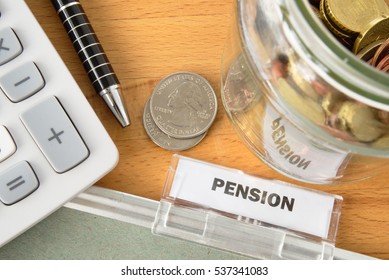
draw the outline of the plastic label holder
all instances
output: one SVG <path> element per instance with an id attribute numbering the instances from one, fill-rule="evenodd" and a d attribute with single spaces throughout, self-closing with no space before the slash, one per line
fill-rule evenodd
<path id="1" fill-rule="evenodd" d="M 155 218 L 152 228 L 154 234 L 178 238 L 260 259 L 321 259 L 326 260 L 333 259 L 334 255 L 336 234 L 341 210 L 342 197 L 304 188 L 278 181 L 264 179 L 246 174 L 241 171 L 220 166 L 177 155 L 173 155 L 171 164 L 169 168 L 165 188 Z M 291 203 L 282 203 L 284 197 L 293 197 L 293 207 L 302 209 L 299 214 L 290 213 Z M 263 198 L 266 193 L 267 197 L 267 203 L 261 198 L 256 199 L 259 191 Z M 245 200 L 237 196 L 246 194 Z M 247 210 L 250 215 L 242 215 Z M 314 221 L 309 223 L 301 220 Z M 243 184 L 231 183 L 237 181 Z M 230 182 L 223 185 L 221 182 Z"/>

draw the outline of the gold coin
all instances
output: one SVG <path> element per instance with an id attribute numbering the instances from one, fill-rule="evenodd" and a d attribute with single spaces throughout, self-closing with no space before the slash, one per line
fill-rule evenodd
<path id="1" fill-rule="evenodd" d="M 361 31 L 359 35 L 355 41 L 353 49 L 353 53 L 356 54 L 364 48 L 370 44 L 378 40 L 384 40 L 388 38 L 389 32 L 389 17 L 387 18 L 383 18 L 377 19 L 373 21 L 369 24 L 367 26 L 364 30 Z"/>
<path id="2" fill-rule="evenodd" d="M 350 36 L 354 36 L 363 31 L 365 27 L 375 20 L 385 18 L 389 18 L 389 8 L 384 0 L 361 0 L 357 1 L 349 0 L 323 0 L 327 14 L 330 19 L 337 27 Z"/>
<path id="3" fill-rule="evenodd" d="M 373 147 L 380 148 L 389 148 L 389 133 L 381 137 L 377 140 L 374 142 L 373 143 Z"/>
<path id="4" fill-rule="evenodd" d="M 320 3 L 320 12 L 321 18 L 324 23 L 329 30 L 338 37 L 341 38 L 345 38 L 348 40 L 353 40 L 357 37 L 358 33 L 353 33 L 351 34 L 346 32 L 339 27 L 338 27 L 336 23 L 332 21 L 328 14 L 325 3 L 326 3 L 326 0 L 322 0 Z"/>
<path id="5" fill-rule="evenodd" d="M 354 136 L 361 142 L 370 142 L 376 140 L 385 133 L 386 125 L 376 119 L 376 115 L 374 110 L 366 105 L 355 102 L 350 101 L 346 101 L 339 110 L 338 115 L 342 129 L 349 129 Z"/>

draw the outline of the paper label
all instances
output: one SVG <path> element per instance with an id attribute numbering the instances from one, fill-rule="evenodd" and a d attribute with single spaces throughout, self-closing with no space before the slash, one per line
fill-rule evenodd
<path id="1" fill-rule="evenodd" d="M 338 151 L 328 150 L 314 146 L 309 140 L 304 133 L 292 126 L 289 121 L 283 118 L 271 108 L 267 106 L 264 120 L 263 129 L 263 135 L 265 148 L 270 162 L 273 162 L 280 169 L 288 173 L 308 181 L 320 181 L 333 179 L 342 176 L 345 167 L 347 166 L 348 154 L 342 151 Z"/>
<path id="2" fill-rule="evenodd" d="M 210 208 L 272 224 L 278 226 L 314 235 L 327 239 L 335 198 L 331 195 L 285 184 L 280 182 L 267 180 L 245 174 L 239 171 L 195 160 L 180 157 L 170 191 L 169 196 L 177 198 L 201 205 L 205 208 Z"/>

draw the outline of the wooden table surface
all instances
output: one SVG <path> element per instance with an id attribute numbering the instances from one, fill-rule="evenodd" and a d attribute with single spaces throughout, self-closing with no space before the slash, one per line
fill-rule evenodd
<path id="1" fill-rule="evenodd" d="M 113 171 L 98 182 L 100 186 L 156 200 L 160 198 L 164 185 L 168 167 L 173 153 L 158 147 L 149 139 L 143 128 L 142 119 L 144 105 L 159 80 L 172 73 L 180 71 L 187 71 L 199 74 L 206 78 L 214 88 L 218 98 L 219 106 L 215 121 L 204 140 L 197 146 L 179 154 L 238 169 L 261 177 L 279 179 L 315 189 L 343 196 L 344 200 L 336 243 L 337 247 L 369 255 L 378 258 L 389 259 L 389 172 L 358 183 L 331 186 L 327 185 L 314 185 L 296 182 L 279 174 L 264 164 L 249 151 L 237 135 L 225 112 L 220 99 L 220 71 L 221 57 L 231 22 L 233 5 L 231 0 L 171 0 L 159 1 L 111 0 L 105 1 L 83 0 L 82 4 L 125 90 L 125 98 L 133 124 L 125 130 L 118 124 L 99 96 L 96 95 L 66 34 L 49 0 L 45 1 L 25 0 L 32 10 L 63 59 L 116 144 L 120 153 L 120 160 L 118 165 Z"/>

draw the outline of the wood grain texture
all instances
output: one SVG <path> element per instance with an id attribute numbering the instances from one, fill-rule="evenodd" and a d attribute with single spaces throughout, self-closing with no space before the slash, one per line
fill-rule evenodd
<path id="1" fill-rule="evenodd" d="M 160 198 L 165 182 L 166 173 L 173 153 L 157 147 L 148 137 L 143 129 L 142 118 L 144 104 L 151 94 L 157 82 L 164 77 L 174 72 L 183 71 L 195 72 L 208 79 L 218 96 L 219 107 L 216 119 L 204 140 L 197 146 L 179 154 L 238 169 L 262 177 L 281 180 L 343 196 L 344 200 L 336 246 L 380 258 L 389 259 L 389 172 L 365 181 L 349 184 L 329 186 L 298 183 L 277 173 L 268 167 L 252 154 L 238 137 L 223 108 L 220 98 L 220 71 L 221 57 L 231 22 L 232 0 L 181 0 L 153 1 L 115 0 L 103 1 L 83 0 L 82 3 L 97 34 L 125 90 L 125 97 L 132 121 L 132 125 L 125 129 L 121 128 L 103 102 L 95 93 L 63 28 L 49 1 L 41 1 L 27 0 L 27 2 L 63 59 L 116 144 L 120 153 L 120 162 L 114 170 L 98 182 L 100 186 L 156 200 Z"/>

